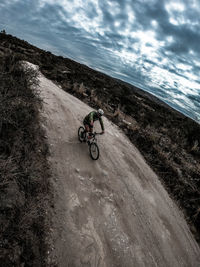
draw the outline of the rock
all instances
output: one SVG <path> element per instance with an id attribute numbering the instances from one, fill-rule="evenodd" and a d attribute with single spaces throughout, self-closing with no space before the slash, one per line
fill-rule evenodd
<path id="1" fill-rule="evenodd" d="M 83 178 L 85 177 L 80 176 L 79 175 L 79 179 L 82 181 L 86 180 Z"/>
<path id="2" fill-rule="evenodd" d="M 103 169 L 102 173 L 104 176 L 108 176 L 108 173 L 104 170 Z"/>
<path id="3" fill-rule="evenodd" d="M 88 94 L 87 94 L 83 92 L 83 96 L 88 97 Z"/>
<path id="4" fill-rule="evenodd" d="M 127 125 L 131 125 L 131 123 L 123 119 L 122 121 Z"/>

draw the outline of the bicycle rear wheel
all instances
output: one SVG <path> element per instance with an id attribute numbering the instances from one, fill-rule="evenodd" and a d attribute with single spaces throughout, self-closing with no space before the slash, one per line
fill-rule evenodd
<path id="1" fill-rule="evenodd" d="M 89 149 L 90 155 L 93 160 L 97 160 L 99 157 L 99 149 L 97 144 L 93 142 L 89 145 Z"/>
<path id="2" fill-rule="evenodd" d="M 86 136 L 85 130 L 84 127 L 80 126 L 78 130 L 78 138 L 80 142 L 83 142 L 85 140 Z"/>

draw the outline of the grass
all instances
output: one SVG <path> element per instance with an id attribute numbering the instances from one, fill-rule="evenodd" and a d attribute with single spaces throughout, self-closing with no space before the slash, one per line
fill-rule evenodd
<path id="1" fill-rule="evenodd" d="M 42 101 L 39 96 L 38 85 L 37 72 L 29 68 L 24 69 L 21 63 L 16 56 L 9 54 L 0 57 L 1 64 L 0 65 L 0 208 L 1 212 L 0 219 L 0 245 L 0 266 L 46 266 L 46 256 L 47 251 L 46 236 L 49 226 L 49 221 L 46 215 L 46 211 L 50 205 L 50 198 L 49 169 L 46 158 L 48 152 L 48 148 L 45 142 L 44 134 L 40 126 L 39 111 L 42 107 Z"/>

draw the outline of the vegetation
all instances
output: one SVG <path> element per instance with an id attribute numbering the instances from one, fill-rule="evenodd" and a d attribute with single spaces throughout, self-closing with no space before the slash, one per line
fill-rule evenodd
<path id="1" fill-rule="evenodd" d="M 24 68 L 15 55 L 5 53 L 0 59 L 0 159 L 0 208 L 1 212 L 0 219 L 1 224 L 0 239 L 1 244 L 0 249 L 0 266 L 45 266 L 45 261 L 47 250 L 47 245 L 45 240 L 49 225 L 46 211 L 50 205 L 49 197 L 50 189 L 48 176 L 49 172 L 46 157 L 48 149 L 44 139 L 44 134 L 39 123 L 39 109 L 42 103 L 37 89 L 38 81 L 36 72 L 29 68 Z"/>

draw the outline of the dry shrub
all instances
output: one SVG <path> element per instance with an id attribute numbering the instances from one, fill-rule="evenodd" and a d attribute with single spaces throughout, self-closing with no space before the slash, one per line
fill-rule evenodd
<path id="1" fill-rule="evenodd" d="M 39 125 L 39 114 L 38 110 L 41 106 L 42 102 L 39 96 L 38 85 L 37 72 L 31 68 L 24 68 L 17 58 L 12 55 L 6 55 L 0 58 L 1 63 L 0 68 L 0 209 L 1 213 L 0 220 L 0 238 L 1 242 L 0 251 L 0 258 L 1 266 L 45 266 L 46 249 L 47 249 L 45 241 L 48 224 L 45 211 L 48 207 L 49 203 L 49 199 L 48 195 L 50 190 L 48 176 L 48 166 L 46 158 L 48 148 L 44 141 L 44 134 Z"/>
<path id="2" fill-rule="evenodd" d="M 84 95 L 82 94 L 85 93 L 86 89 L 87 88 L 85 88 L 83 83 L 81 83 L 79 87 L 78 92 L 80 95 Z"/>

